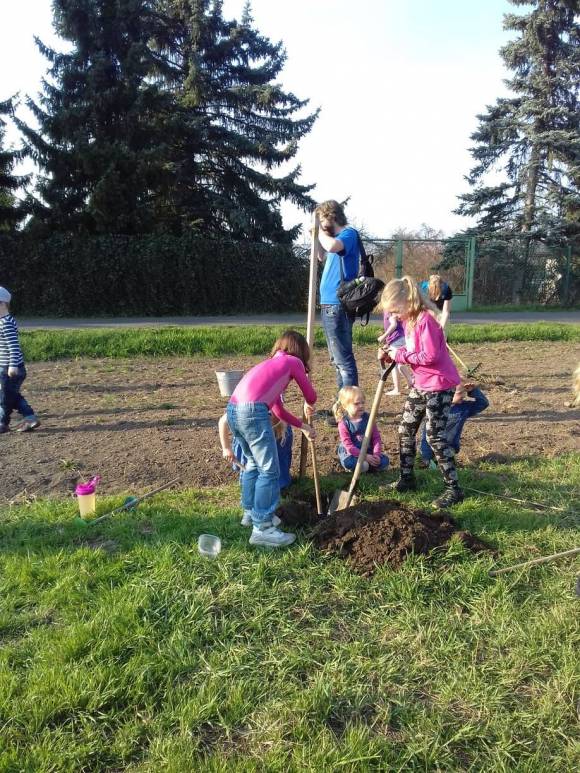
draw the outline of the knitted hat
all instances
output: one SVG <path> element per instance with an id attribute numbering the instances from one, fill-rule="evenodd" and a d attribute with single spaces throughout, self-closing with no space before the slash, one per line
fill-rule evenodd
<path id="1" fill-rule="evenodd" d="M 0 302 L 9 303 L 10 303 L 11 299 L 11 293 L 5 288 L 1 286 L 0 287 Z"/>

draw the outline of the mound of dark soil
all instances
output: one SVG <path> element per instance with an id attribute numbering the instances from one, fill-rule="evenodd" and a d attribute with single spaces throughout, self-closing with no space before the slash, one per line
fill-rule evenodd
<path id="1" fill-rule="evenodd" d="M 393 567 L 399 567 L 409 553 L 423 554 L 448 543 L 452 537 L 460 540 L 469 549 L 474 552 L 491 549 L 486 544 L 468 532 L 460 531 L 451 517 L 444 512 L 436 513 L 413 509 L 397 501 L 386 500 L 361 504 L 335 513 L 317 524 L 312 533 L 315 544 L 322 551 L 333 553 L 347 560 L 355 571 L 365 576 L 371 575 L 378 565 L 387 563 Z"/>

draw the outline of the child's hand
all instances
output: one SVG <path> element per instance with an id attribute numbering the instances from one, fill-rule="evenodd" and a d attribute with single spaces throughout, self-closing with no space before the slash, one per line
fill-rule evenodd
<path id="1" fill-rule="evenodd" d="M 366 460 L 370 466 L 377 467 L 380 463 L 380 456 L 377 454 L 367 454 L 366 456 Z"/>
<path id="2" fill-rule="evenodd" d="M 308 440 L 311 441 L 315 439 L 316 433 L 313 427 L 307 423 L 303 423 L 301 430 Z"/>
<path id="3" fill-rule="evenodd" d="M 304 414 L 308 421 L 311 419 L 315 412 L 315 408 L 311 405 L 310 405 L 305 402 L 304 405 Z"/>
<path id="4" fill-rule="evenodd" d="M 236 460 L 236 458 L 231 447 L 227 447 L 222 449 L 222 454 L 224 459 L 233 464 Z"/>
<path id="5" fill-rule="evenodd" d="M 384 332 L 384 333 L 379 336 L 378 335 L 377 341 L 380 343 L 386 339 L 387 337 L 387 332 Z"/>
<path id="6" fill-rule="evenodd" d="M 8 377 L 17 377 L 19 374 L 19 367 L 9 366 L 8 371 Z"/>
<path id="7" fill-rule="evenodd" d="M 378 352 L 377 357 L 378 360 L 384 363 L 388 363 L 392 362 L 392 361 L 389 355 L 388 351 L 382 348 L 379 348 Z"/>

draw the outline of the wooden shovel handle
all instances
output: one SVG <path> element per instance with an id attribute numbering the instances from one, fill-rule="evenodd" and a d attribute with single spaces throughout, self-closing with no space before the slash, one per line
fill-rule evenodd
<path id="1" fill-rule="evenodd" d="M 375 393 L 367 426 L 351 482 L 348 492 L 345 508 L 350 506 L 355 489 L 361 473 L 363 463 L 366 456 L 382 395 L 387 377 L 397 364 L 393 361 L 389 366 L 382 371 Z"/>

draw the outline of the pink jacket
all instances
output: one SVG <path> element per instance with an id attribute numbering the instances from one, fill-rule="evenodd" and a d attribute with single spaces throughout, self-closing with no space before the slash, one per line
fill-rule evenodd
<path id="1" fill-rule="evenodd" d="M 449 354 L 442 328 L 430 313 L 424 311 L 419 316 L 414 328 L 410 328 L 405 323 L 406 346 L 397 350 L 395 356 L 395 362 L 410 365 L 414 375 L 414 384 L 419 390 L 427 392 L 435 392 L 453 389 L 460 383 L 460 376 Z"/>
<path id="2" fill-rule="evenodd" d="M 307 403 L 312 404 L 316 402 L 317 396 L 315 391 L 308 379 L 304 365 L 300 359 L 279 350 L 273 357 L 258 364 L 248 371 L 237 385 L 230 399 L 231 403 L 265 403 L 275 416 L 279 419 L 298 428 L 302 427 L 303 422 L 285 409 L 281 399 L 282 394 L 292 379 L 296 381 L 302 392 Z"/>

